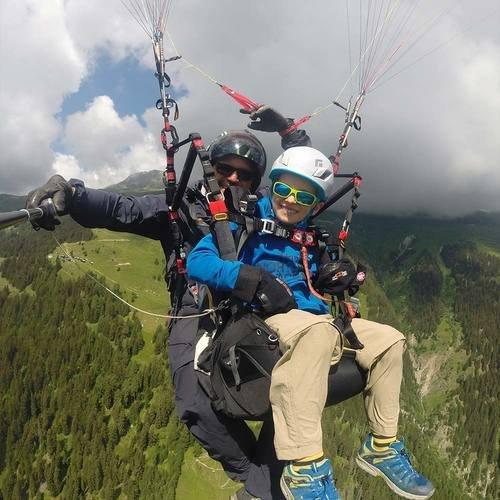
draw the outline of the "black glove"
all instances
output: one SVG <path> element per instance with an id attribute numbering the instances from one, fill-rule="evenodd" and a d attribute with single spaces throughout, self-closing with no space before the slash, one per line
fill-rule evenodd
<path id="1" fill-rule="evenodd" d="M 241 109 L 240 112 L 244 114 L 248 114 L 252 122 L 248 123 L 248 128 L 259 131 L 268 132 L 281 132 L 289 127 L 289 126 L 294 120 L 286 118 L 270 106 L 264 105 L 255 111 L 251 112 Z"/>
<path id="2" fill-rule="evenodd" d="M 50 198 L 52 201 L 57 215 L 64 215 L 68 213 L 73 195 L 73 190 L 69 183 L 60 175 L 54 175 L 48 180 L 46 184 L 30 192 L 27 197 L 26 208 L 31 209 L 39 207 Z M 48 211 L 46 216 L 32 223 L 36 230 L 41 227 L 47 230 L 53 231 L 60 222 L 57 218 L 51 215 L 50 216 Z"/>
<path id="3" fill-rule="evenodd" d="M 305 130 L 300 129 L 296 129 L 282 136 L 281 141 L 281 145 L 284 150 L 291 148 L 291 147 L 306 146 L 311 147 L 311 141 Z M 290 119 L 289 126 L 291 126 L 294 120 Z"/>
<path id="4" fill-rule="evenodd" d="M 298 307 L 291 290 L 285 282 L 264 269 L 256 266 L 242 265 L 233 291 L 233 295 L 248 303 L 255 302 L 266 316 L 281 313 L 285 313 Z"/>
<path id="5" fill-rule="evenodd" d="M 347 259 L 340 259 L 342 260 L 327 263 L 327 264 L 320 268 L 315 284 L 315 288 L 322 293 L 333 295 L 337 295 L 342 294 L 345 290 L 354 291 L 354 285 L 358 288 L 361 283 L 357 281 L 358 273 L 353 263 Z M 359 276 L 364 282 L 364 276 Z"/>
<path id="6" fill-rule="evenodd" d="M 242 114 L 248 114 L 252 120 L 248 125 L 249 129 L 267 132 L 278 132 L 281 134 L 295 122 L 292 118 L 286 118 L 278 112 L 269 106 L 266 105 L 253 112 L 250 112 L 244 109 L 239 109 Z M 300 129 L 295 129 L 282 136 L 281 141 L 281 145 L 284 150 L 294 147 L 301 146 L 311 146 L 311 140 L 305 131 Z"/>

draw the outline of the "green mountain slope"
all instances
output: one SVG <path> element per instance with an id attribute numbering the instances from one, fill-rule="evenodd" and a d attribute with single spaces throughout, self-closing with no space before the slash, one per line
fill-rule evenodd
<path id="1" fill-rule="evenodd" d="M 0 194 L 0 212 L 5 212 L 17 210 L 24 207 L 26 196 L 20 196 L 5 194 Z"/>
<path id="2" fill-rule="evenodd" d="M 403 426 L 408 416 L 417 417 L 414 422 L 421 429 L 425 429 L 423 441 L 441 457 L 440 464 L 449 463 L 449 469 L 444 469 L 447 478 L 456 476 L 458 489 L 453 492 L 447 479 L 440 484 L 437 498 L 496 498 L 498 487 L 495 470 L 499 447 L 498 420 L 498 404 L 500 397 L 498 386 L 497 361 L 500 357 L 497 335 L 500 328 L 499 305 L 500 261 L 498 252 L 500 245 L 500 225 L 498 215 L 478 214 L 462 219 L 446 220 L 365 216 L 359 218 L 352 235 L 353 248 L 363 261 L 369 264 L 399 319 L 401 327 L 409 336 L 409 354 L 416 384 L 416 394 L 403 392 L 403 404 L 413 409 L 403 413 Z M 439 485 L 437 462 L 429 476 Z M 376 309 L 382 312 L 382 320 L 386 319 L 388 307 L 379 304 Z M 416 395 L 421 411 L 411 401 Z M 405 373 L 405 385 L 409 382 L 409 373 Z M 411 441 L 418 438 L 418 432 Z"/>
<path id="3" fill-rule="evenodd" d="M 224 499 L 237 488 L 191 439 L 175 415 L 168 363 L 164 320 L 131 310 L 103 289 L 103 283 L 140 309 L 164 315 L 168 309 L 163 280 L 164 262 L 159 243 L 126 234 L 81 229 L 66 218 L 56 234 L 60 247 L 49 233 L 32 231 L 28 224 L 0 232 L 0 437 L 0 498 L 141 498 Z M 498 454 L 498 388 L 496 370 L 498 353 L 500 224 L 496 218 L 480 214 L 472 218 L 450 221 L 422 218 L 358 217 L 352 225 L 351 253 L 369 266 L 369 278 L 360 295 L 364 317 L 393 324 L 409 334 L 409 343 L 402 398 L 402 429 L 418 467 L 436 483 L 438 499 L 497 498 L 498 490 L 494 467 Z M 325 446 L 334 463 L 338 485 L 345 499 L 377 499 L 394 498 L 383 482 L 357 470 L 353 458 L 360 440 L 367 431 L 360 397 L 324 411 Z M 331 213 L 324 222 L 334 228 Z"/>
<path id="4" fill-rule="evenodd" d="M 0 292 L 0 395 L 0 433 L 3 437 L 0 447 L 0 490 L 4 498 L 81 498 L 89 491 L 101 498 L 136 498 L 139 494 L 147 498 L 174 498 L 175 487 L 189 439 L 187 433 L 173 414 L 173 402 L 166 353 L 166 330 L 161 320 L 138 316 L 104 290 L 100 283 L 100 272 L 120 273 L 124 284 L 122 291 L 109 278 L 107 283 L 115 292 L 153 312 L 166 314 L 167 300 L 160 301 L 151 282 L 162 274 L 159 249 L 154 244 L 135 243 L 136 262 L 147 262 L 143 258 L 158 255 L 139 271 L 132 265 L 119 267 L 123 264 L 115 233 L 111 243 L 108 232 L 92 233 L 66 221 L 57 235 L 64 248 L 59 247 L 48 233 L 36 234 L 27 228 L 5 231 L 0 237 L 0 252 L 4 257 L 1 271 L 3 278 L 9 285 Z M 137 288 L 128 285 L 125 268 L 136 275 L 132 281 Z M 67 253 L 74 256 L 77 263 L 56 257 Z M 96 277 L 92 279 L 85 275 L 86 266 L 91 266 Z"/>

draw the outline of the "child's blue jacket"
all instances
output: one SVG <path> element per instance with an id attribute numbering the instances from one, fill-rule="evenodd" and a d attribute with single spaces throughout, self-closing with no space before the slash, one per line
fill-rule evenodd
<path id="1" fill-rule="evenodd" d="M 300 245 L 274 235 L 259 233 L 253 233 L 244 244 L 237 261 L 222 260 L 212 234 L 207 235 L 193 248 L 188 257 L 187 264 L 187 271 L 190 278 L 201 283 L 208 285 L 211 289 L 224 292 L 230 292 L 234 288 L 242 264 L 262 267 L 287 283 L 294 295 L 299 309 L 316 314 L 324 314 L 329 312 L 326 304 L 312 294 L 308 288 L 301 260 Z M 258 201 L 256 216 L 262 218 L 275 219 L 270 197 L 266 196 Z M 312 278 L 317 274 L 320 258 L 318 247 L 308 247 L 309 252 L 309 267 Z M 303 221 L 298 227 L 307 227 L 307 221 Z M 236 224 L 232 230 L 236 231 Z"/>

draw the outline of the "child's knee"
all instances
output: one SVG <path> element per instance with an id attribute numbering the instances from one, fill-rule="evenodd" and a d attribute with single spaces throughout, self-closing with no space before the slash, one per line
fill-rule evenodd
<path id="1" fill-rule="evenodd" d="M 334 351 L 341 350 L 341 338 L 337 329 L 330 323 L 325 321 L 325 322 L 318 323 L 312 326 L 302 340 L 307 343 L 310 350 L 315 352 L 318 355 L 324 355 L 331 356 Z"/>
<path id="2" fill-rule="evenodd" d="M 388 360 L 395 362 L 402 362 L 402 359 L 406 344 L 406 340 L 403 339 L 396 342 L 388 348 L 384 355 Z"/>

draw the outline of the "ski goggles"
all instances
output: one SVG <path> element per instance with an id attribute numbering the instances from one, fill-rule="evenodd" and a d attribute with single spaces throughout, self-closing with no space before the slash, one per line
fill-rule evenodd
<path id="1" fill-rule="evenodd" d="M 227 164 L 217 162 L 215 166 L 215 170 L 220 174 L 227 178 L 231 176 L 236 171 L 239 180 L 244 182 L 251 181 L 255 180 L 256 174 L 250 171 L 239 169 Z"/>
<path id="2" fill-rule="evenodd" d="M 307 191 L 299 190 L 290 186 L 283 182 L 278 181 L 273 184 L 272 192 L 278 196 L 282 198 L 287 198 L 292 195 L 293 195 L 297 203 L 301 205 L 309 207 L 314 205 L 318 202 L 318 197 L 314 194 Z"/>

